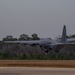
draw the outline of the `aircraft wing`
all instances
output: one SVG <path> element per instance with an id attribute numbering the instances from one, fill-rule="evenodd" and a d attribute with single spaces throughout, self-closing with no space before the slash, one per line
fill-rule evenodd
<path id="1" fill-rule="evenodd" d="M 36 45 L 40 45 L 47 44 L 51 42 L 51 40 L 47 39 L 43 39 L 45 40 L 36 40 L 24 41 L 3 41 L 6 43 L 13 43 L 17 44 L 17 43 L 21 44 L 25 44 L 34 45 L 32 44 Z"/>
<path id="2" fill-rule="evenodd" d="M 3 41 L 6 43 L 10 43 L 21 44 L 25 44 L 26 45 L 27 44 L 32 45 L 36 45 L 40 44 L 40 41 L 36 40 L 37 41 Z"/>

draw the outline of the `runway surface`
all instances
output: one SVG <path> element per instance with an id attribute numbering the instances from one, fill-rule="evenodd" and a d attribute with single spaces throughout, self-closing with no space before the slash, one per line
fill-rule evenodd
<path id="1" fill-rule="evenodd" d="M 75 68 L 47 68 L 43 67 L 45 68 L 39 67 L 0 67 L 0 75 L 75 75 Z"/>

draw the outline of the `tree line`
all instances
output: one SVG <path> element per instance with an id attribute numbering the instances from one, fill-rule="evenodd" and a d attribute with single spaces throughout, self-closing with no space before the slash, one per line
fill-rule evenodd
<path id="1" fill-rule="evenodd" d="M 15 38 L 11 35 L 8 35 L 1 40 L 3 41 L 18 41 L 31 40 L 40 40 L 42 38 L 38 37 L 38 34 L 34 33 L 31 35 L 31 37 L 26 34 L 21 34 L 19 38 Z M 75 34 L 71 35 L 68 35 L 65 37 L 70 38 L 75 38 Z M 59 36 L 55 37 L 58 39 L 61 39 L 61 37 Z M 50 37 L 49 39 L 51 39 Z"/>
<path id="2" fill-rule="evenodd" d="M 31 36 L 31 37 L 26 34 L 21 34 L 19 38 L 15 38 L 11 35 L 9 35 L 2 39 L 2 41 L 15 41 L 19 40 L 17 41 L 29 40 L 39 40 L 40 39 L 36 33 L 33 33 Z"/>

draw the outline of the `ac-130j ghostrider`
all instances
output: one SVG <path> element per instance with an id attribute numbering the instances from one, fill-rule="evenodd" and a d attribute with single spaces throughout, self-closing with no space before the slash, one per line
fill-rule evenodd
<path id="1" fill-rule="evenodd" d="M 58 40 L 46 39 L 35 40 L 29 41 L 3 41 L 6 43 L 10 43 L 21 44 L 28 45 L 26 44 L 33 46 L 39 45 L 41 48 L 42 49 L 46 49 L 45 53 L 46 52 L 50 51 L 48 50 L 52 50 L 56 52 L 57 52 L 63 48 L 63 47 L 67 45 L 71 45 L 75 44 L 75 39 L 73 38 L 67 39 L 66 28 L 65 24 L 63 28 L 62 36 L 61 40 Z"/>

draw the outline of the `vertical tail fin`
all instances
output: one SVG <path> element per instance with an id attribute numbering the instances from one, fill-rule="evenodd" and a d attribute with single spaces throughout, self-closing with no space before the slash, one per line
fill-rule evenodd
<path id="1" fill-rule="evenodd" d="M 67 35 L 66 30 L 66 26 L 64 24 L 62 35 L 61 42 L 63 43 L 67 43 Z"/>

